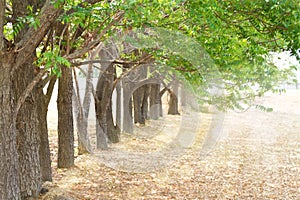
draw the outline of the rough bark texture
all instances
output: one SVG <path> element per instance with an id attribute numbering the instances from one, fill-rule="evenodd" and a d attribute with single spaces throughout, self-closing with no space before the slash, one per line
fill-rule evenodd
<path id="1" fill-rule="evenodd" d="M 114 143 L 118 143 L 120 140 L 120 130 L 119 126 L 115 125 L 114 122 L 112 112 L 112 101 L 110 98 L 110 102 L 108 106 L 106 112 L 108 113 L 106 114 L 107 120 L 107 136 L 110 142 Z"/>
<path id="2" fill-rule="evenodd" d="M 143 98 L 142 96 L 144 92 L 144 88 L 142 87 L 139 88 L 134 91 L 132 97 L 133 95 L 133 101 L 134 117 L 134 123 L 146 124 L 144 123 L 146 122 L 142 120 L 142 112 L 141 107 Z"/>
<path id="3" fill-rule="evenodd" d="M 35 88 L 31 93 L 26 99 L 20 109 L 18 113 L 16 125 L 17 131 L 17 141 L 19 158 L 20 176 L 20 184 L 21 196 L 25 198 L 25 197 L 34 196 L 34 197 L 38 196 L 42 183 L 41 179 L 40 162 L 39 156 L 40 138 L 38 131 L 39 125 L 38 127 L 37 98 L 37 91 Z M 34 67 L 32 64 L 32 59 L 26 63 L 22 65 L 18 71 L 14 74 L 15 78 L 13 80 L 13 87 L 15 94 L 15 98 L 18 99 L 23 93 L 29 83 L 33 80 L 34 76 Z"/>
<path id="4" fill-rule="evenodd" d="M 73 89 L 72 72 L 71 68 L 62 67 L 62 74 L 60 78 L 59 77 L 58 94 L 57 106 L 58 108 L 58 168 L 65 168 L 70 167 L 74 165 L 74 131 L 73 122 L 72 97 Z"/>
<path id="5" fill-rule="evenodd" d="M 99 77 L 97 84 L 96 93 L 98 102 L 96 104 L 96 113 L 97 119 L 101 128 L 101 129 L 97 129 L 100 131 L 102 130 L 109 140 L 111 142 L 115 143 L 119 141 L 120 130 L 114 125 L 112 113 L 112 103 L 111 99 L 113 90 L 113 82 L 115 78 L 116 71 L 114 66 L 111 64 L 107 64 L 109 65 L 103 65 L 102 68 L 102 73 Z M 104 133 L 99 132 L 97 135 L 102 134 Z"/>
<path id="6" fill-rule="evenodd" d="M 147 84 L 145 84 L 134 91 L 133 95 L 134 107 L 134 122 L 137 123 L 141 124 L 145 124 L 147 118 L 148 110 L 148 102 L 149 92 L 149 88 Z"/>
<path id="7" fill-rule="evenodd" d="M 40 143 L 39 154 L 40 160 L 40 164 L 42 179 L 42 181 L 52 181 L 52 173 L 51 164 L 50 149 L 49 145 L 48 134 L 47 117 L 48 107 L 52 94 L 55 82 L 56 82 L 56 78 L 54 76 L 50 81 L 47 89 L 47 93 L 45 94 L 44 95 L 42 87 L 38 88 L 37 106 L 38 106 L 38 118 L 39 124 L 38 122 L 39 127 Z"/>
<path id="8" fill-rule="evenodd" d="M 149 114 L 148 116 L 149 109 L 149 105 L 148 101 L 150 93 L 150 86 L 149 84 L 145 84 L 144 87 L 145 87 L 143 99 L 142 104 L 142 116 L 145 120 L 149 119 Z"/>
<path id="9" fill-rule="evenodd" d="M 38 101 L 41 101 L 38 106 L 39 116 L 38 114 L 39 120 L 39 124 L 40 146 L 39 150 L 40 164 L 41 171 L 42 177 L 42 181 L 52 181 L 52 176 L 51 163 L 50 152 L 48 136 L 47 116 L 47 106 L 42 95 L 38 97 Z"/>
<path id="10" fill-rule="evenodd" d="M 103 67 L 102 65 L 102 72 L 98 79 L 96 90 L 97 101 L 95 101 L 96 119 L 97 117 L 99 127 L 96 131 L 97 139 L 102 139 L 107 138 L 107 117 L 106 106 L 108 105 L 110 96 L 108 92 L 109 88 L 109 84 L 112 84 L 112 77 L 109 77 L 109 75 L 107 69 L 109 67 Z M 102 141 L 97 141 L 98 146 L 96 147 L 105 146 L 106 140 Z"/>
<path id="11" fill-rule="evenodd" d="M 101 72 L 97 82 L 96 93 L 97 98 L 96 107 L 96 116 L 99 123 L 98 131 L 104 131 L 97 133 L 98 137 L 104 133 L 110 142 L 114 143 L 119 142 L 120 133 L 120 129 L 114 122 L 112 112 L 112 96 L 114 88 L 113 87 L 114 81 L 116 78 L 116 68 L 113 63 L 101 63 Z M 104 60 L 110 60 L 115 58 L 118 54 L 117 48 L 116 48 L 113 43 L 107 48 L 102 49 L 99 53 L 99 57 Z"/>
<path id="12" fill-rule="evenodd" d="M 0 177 L 0 199 L 10 199 L 14 200 L 21 199 L 20 191 L 19 186 L 19 169 L 16 139 L 16 135 L 15 124 L 13 124 L 13 119 L 12 114 L 14 110 L 13 107 L 14 106 L 12 88 L 12 78 L 10 72 L 14 61 L 12 54 L 7 54 L 1 55 L 0 53 L 0 71 L 1 69 L 0 78 L 0 129 L 0 170 L 1 168 Z"/>
<path id="13" fill-rule="evenodd" d="M 100 128 L 100 123 L 97 118 L 96 121 L 96 143 L 97 149 L 105 150 L 108 149 L 107 138 L 106 134 L 105 133 L 102 128 L 101 126 Z"/>

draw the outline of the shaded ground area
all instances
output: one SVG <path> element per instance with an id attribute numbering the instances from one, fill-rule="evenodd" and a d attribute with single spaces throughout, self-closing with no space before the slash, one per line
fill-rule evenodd
<path id="1" fill-rule="evenodd" d="M 291 90 L 283 95 L 269 95 L 257 101 L 263 105 L 273 107 L 274 111 L 270 113 L 263 112 L 255 109 L 250 109 L 246 112 L 240 113 L 231 112 L 226 114 L 220 132 L 219 140 L 208 153 L 203 154 L 201 148 L 206 135 L 209 130 L 213 115 L 208 113 L 195 114 L 191 112 L 181 116 L 173 116 L 166 119 L 152 122 L 143 127 L 137 127 L 135 135 L 124 135 L 120 144 L 112 145 L 108 151 L 102 152 L 97 151 L 92 155 L 80 156 L 76 158 L 76 166 L 69 170 L 61 170 L 56 168 L 56 162 L 53 163 L 54 182 L 45 184 L 50 188 L 50 192 L 40 198 L 43 199 L 54 199 L 61 195 L 74 199 L 225 199 L 300 199 L 300 138 L 299 134 L 300 126 L 300 91 Z M 54 160 L 56 155 L 56 135 L 54 130 L 51 134 L 51 147 Z"/>

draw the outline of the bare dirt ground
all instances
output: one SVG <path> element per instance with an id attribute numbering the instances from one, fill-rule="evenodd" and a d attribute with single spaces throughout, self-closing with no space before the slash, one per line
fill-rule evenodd
<path id="1" fill-rule="evenodd" d="M 217 142 L 204 151 L 202 147 L 207 133 L 212 129 L 211 124 L 214 114 L 208 113 L 197 114 L 192 112 L 179 116 L 172 116 L 165 119 L 151 122 L 143 127 L 136 127 L 134 135 L 123 134 L 121 144 L 111 145 L 108 151 L 96 151 L 91 155 L 77 156 L 76 161 L 76 166 L 70 169 L 57 169 L 55 160 L 57 153 L 57 138 L 55 130 L 50 131 L 51 150 L 53 157 L 53 172 L 54 178 L 53 183 L 46 183 L 46 187 L 50 188 L 50 192 L 39 199 L 64 199 L 98 199 L 182 199 L 280 199 L 299 200 L 300 198 L 300 90 L 290 90 L 281 96 L 272 94 L 257 100 L 262 105 L 272 107 L 275 111 L 268 113 L 254 109 L 250 109 L 246 112 L 240 113 L 233 112 L 226 113 L 222 125 L 218 124 L 218 129 L 214 129 L 218 134 Z"/>

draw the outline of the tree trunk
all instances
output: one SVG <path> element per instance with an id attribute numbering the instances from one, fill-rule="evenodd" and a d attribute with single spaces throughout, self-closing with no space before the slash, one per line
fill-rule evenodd
<path id="1" fill-rule="evenodd" d="M 169 107 L 168 110 L 168 114 L 173 115 L 179 115 L 180 113 L 178 111 L 178 100 L 177 96 L 174 92 L 170 90 L 169 92 L 170 96 L 170 98 L 168 102 Z"/>
<path id="2" fill-rule="evenodd" d="M 160 105 L 161 103 L 159 94 L 160 90 L 160 84 L 151 84 L 150 97 L 150 118 L 156 120 L 159 118 L 160 114 Z"/>
<path id="3" fill-rule="evenodd" d="M 41 174 L 39 153 L 40 147 L 39 122 L 37 105 L 38 101 L 38 95 L 37 90 L 35 87 L 20 108 L 17 117 L 16 125 L 17 131 L 17 140 L 19 160 L 20 174 L 20 183 L 21 197 L 24 198 L 31 196 L 36 197 L 38 196 L 41 188 L 42 183 Z M 13 88 L 15 95 L 15 100 L 22 96 L 24 91 L 27 87 L 32 81 L 34 77 L 34 72 L 33 57 L 26 62 L 15 72 L 13 80 Z"/>
<path id="4" fill-rule="evenodd" d="M 40 146 L 39 151 L 40 165 L 41 171 L 42 181 L 52 181 L 52 180 L 51 157 L 49 143 L 48 134 L 47 117 L 48 107 L 53 91 L 56 80 L 56 77 L 51 77 L 50 81 L 48 85 L 46 94 L 44 94 L 43 89 L 44 85 L 42 83 L 41 86 L 37 87 L 37 99 L 38 121 L 38 130 L 40 138 Z"/>
<path id="5" fill-rule="evenodd" d="M 134 123 L 146 124 L 144 123 L 146 122 L 142 120 L 142 111 L 141 107 L 143 98 L 144 88 L 142 87 L 137 88 L 135 91 L 134 90 L 132 97 L 133 95 L 133 102 L 134 118 Z"/>
<path id="6" fill-rule="evenodd" d="M 13 68 L 14 58 L 14 54 L 7 54 L 1 55 L 0 53 L 0 71 L 1 69 L 0 78 L 0 98 L 0 122 L 1 120 L 0 127 L 0 167 L 1 171 L 0 182 L 0 199 L 14 200 L 21 199 L 21 196 L 19 186 L 19 164 L 17 151 L 16 134 L 17 136 L 15 124 L 13 122 L 14 103 L 13 98 L 12 84 L 11 69 Z"/>
<path id="7" fill-rule="evenodd" d="M 159 113 L 160 117 L 163 117 L 163 113 L 162 102 L 162 97 L 164 94 L 168 89 L 166 86 L 164 89 L 159 92 Z"/>
<path id="8" fill-rule="evenodd" d="M 40 143 L 39 154 L 40 160 L 40 164 L 42 179 L 42 181 L 52 181 L 51 159 L 50 154 L 50 150 L 48 136 L 47 118 L 48 104 L 46 101 L 46 98 L 43 93 L 42 88 L 39 88 L 38 96 L 37 99 L 37 103 L 39 115 L 38 116 L 39 120 L 38 127 L 39 125 L 38 131 L 39 129 Z"/>
<path id="9" fill-rule="evenodd" d="M 145 84 L 134 91 L 133 95 L 134 107 L 134 122 L 137 123 L 142 124 L 144 125 L 147 118 L 148 108 L 148 103 L 149 89 L 147 84 Z"/>
<path id="10" fill-rule="evenodd" d="M 96 94 L 98 101 L 96 108 L 96 112 L 97 118 L 100 123 L 100 126 L 104 133 L 110 141 L 111 142 L 115 143 L 119 141 L 120 129 L 119 131 L 115 125 L 114 125 L 112 113 L 112 101 L 111 99 L 113 91 L 113 82 L 115 78 L 116 70 L 112 63 L 107 66 L 105 65 L 102 66 L 103 71 L 101 75 L 99 77 L 97 85 Z M 100 134 L 102 133 L 97 133 Z"/>
<path id="11" fill-rule="evenodd" d="M 107 112 L 106 116 L 107 120 L 107 136 L 110 142 L 114 143 L 118 143 L 120 140 L 120 130 L 118 126 L 114 124 L 114 122 L 112 112 L 112 101 L 110 98 L 110 102 L 107 108 L 106 112 Z"/>
<path id="12" fill-rule="evenodd" d="M 100 131 L 102 130 L 107 137 L 109 141 L 114 143 L 119 142 L 120 133 L 120 129 L 114 123 L 112 112 L 112 96 L 114 88 L 113 87 L 114 81 L 116 78 L 116 68 L 113 63 L 101 63 L 101 73 L 98 79 L 96 90 L 97 101 L 96 106 L 96 114 L 99 125 L 98 130 Z M 102 49 L 99 53 L 99 57 L 104 60 L 114 59 L 118 54 L 117 48 L 116 48 L 113 43 L 106 49 Z M 101 132 L 97 133 L 100 137 Z"/>
<path id="13" fill-rule="evenodd" d="M 85 95 L 84 99 L 85 105 L 81 105 L 81 101 L 79 88 L 77 80 L 77 78 L 75 78 L 76 84 L 76 90 L 74 89 L 73 91 L 74 113 L 76 121 L 77 132 L 78 138 L 78 154 L 81 155 L 87 153 L 91 153 L 91 148 L 88 131 L 88 119 L 91 94 L 90 87 L 92 86 L 87 82 L 91 81 L 91 77 L 86 77 L 86 84 Z"/>
<path id="14" fill-rule="evenodd" d="M 143 99 L 142 104 L 142 116 L 144 119 L 144 121 L 149 119 L 149 117 L 148 113 L 149 109 L 148 99 L 150 94 L 150 84 L 145 84 L 144 87 L 145 87 Z"/>
<path id="15" fill-rule="evenodd" d="M 178 110 L 178 98 L 179 88 L 178 81 L 174 81 L 174 82 L 172 86 L 172 90 L 170 89 L 168 89 L 168 91 L 170 95 L 170 97 L 168 102 L 169 106 L 168 110 L 168 114 L 174 115 L 178 115 L 180 114 Z"/>
<path id="16" fill-rule="evenodd" d="M 61 68 L 62 72 L 60 79 L 59 77 L 58 94 L 57 104 L 58 110 L 58 168 L 66 168 L 74 166 L 74 134 L 73 119 L 72 100 L 73 86 L 72 73 L 72 69 L 64 66 Z"/>
<path id="17" fill-rule="evenodd" d="M 124 80 L 122 84 L 123 88 L 123 108 L 123 131 L 127 133 L 133 133 L 133 124 L 132 107 L 132 103 L 131 90 L 130 83 L 126 83 L 128 82 Z"/>

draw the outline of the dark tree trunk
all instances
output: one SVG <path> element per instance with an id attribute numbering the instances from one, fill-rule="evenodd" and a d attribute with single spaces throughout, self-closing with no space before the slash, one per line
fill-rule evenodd
<path id="1" fill-rule="evenodd" d="M 142 118 L 143 116 L 144 120 L 148 120 L 149 119 L 148 110 L 149 112 L 149 107 L 148 100 L 150 93 L 150 84 L 145 84 L 144 87 L 145 87 L 143 99 L 142 104 Z"/>
<path id="2" fill-rule="evenodd" d="M 134 122 L 137 123 L 142 124 L 144 125 L 147 118 L 148 110 L 148 102 L 149 92 L 149 88 L 147 84 L 145 84 L 134 91 L 133 95 L 134 107 Z"/>
<path id="3" fill-rule="evenodd" d="M 19 186 L 19 164 L 17 151 L 16 134 L 15 125 L 13 122 L 13 118 L 12 114 L 14 111 L 14 103 L 13 99 L 12 83 L 11 70 L 14 65 L 14 54 L 7 54 L 1 55 L 0 53 L 0 71 L 1 69 L 0 78 L 0 98 L 0 122 L 1 120 L 0 127 L 0 167 L 1 171 L 0 182 L 0 199 L 20 199 L 21 197 Z"/>
<path id="4" fill-rule="evenodd" d="M 170 95 L 168 103 L 169 104 L 168 113 L 169 114 L 174 115 L 178 115 L 180 114 L 178 110 L 178 96 L 179 90 L 178 92 L 179 88 L 178 81 L 174 81 L 173 85 L 172 86 L 172 91 L 170 88 L 168 91 Z"/>
<path id="5" fill-rule="evenodd" d="M 62 72 L 61 78 L 59 78 L 57 106 L 58 108 L 58 168 L 66 168 L 74 166 L 74 134 L 73 119 L 72 100 L 73 86 L 72 73 L 72 69 L 64 66 L 61 68 Z"/>
<path id="6" fill-rule="evenodd" d="M 110 102 L 107 108 L 106 113 L 107 111 L 106 117 L 107 115 L 107 135 L 110 142 L 114 143 L 118 143 L 120 140 L 120 130 L 118 126 L 114 124 L 114 122 L 112 112 L 112 101 L 110 98 Z"/>
<path id="7" fill-rule="evenodd" d="M 179 115 L 180 113 L 178 111 L 178 100 L 177 96 L 173 91 L 169 90 L 170 97 L 168 103 L 169 107 L 168 110 L 168 114 L 173 115 Z"/>
<path id="8" fill-rule="evenodd" d="M 50 150 L 48 137 L 47 116 L 48 105 L 46 101 L 46 99 L 43 93 L 42 88 L 39 88 L 37 103 L 39 115 L 38 114 L 39 122 L 38 124 L 39 126 L 40 146 L 39 150 L 40 164 L 42 179 L 42 181 L 52 181 L 52 174 L 51 165 Z"/>
<path id="9" fill-rule="evenodd" d="M 114 143 L 119 142 L 120 130 L 118 126 L 114 124 L 112 112 L 112 103 L 113 85 L 116 78 L 116 69 L 113 63 L 101 63 L 101 69 L 102 73 L 100 75 L 98 79 L 96 90 L 97 101 L 96 104 L 96 116 L 99 123 L 98 131 L 101 131 L 97 135 L 105 134 L 109 141 Z M 99 53 L 99 57 L 102 59 L 107 60 L 111 59 L 118 54 L 113 44 L 109 48 L 105 50 L 101 50 Z"/>
<path id="10" fill-rule="evenodd" d="M 150 118 L 156 120 L 159 118 L 160 114 L 160 108 L 161 102 L 159 93 L 160 91 L 160 84 L 151 84 L 150 97 Z"/>
<path id="11" fill-rule="evenodd" d="M 38 95 L 37 96 L 37 102 L 38 118 L 39 124 L 38 122 L 39 129 L 38 127 L 40 139 L 40 146 L 39 150 L 40 164 L 42 179 L 42 181 L 52 181 L 51 157 L 49 144 L 48 135 L 47 117 L 48 107 L 53 91 L 56 80 L 56 77 L 52 77 L 48 85 L 46 94 L 44 94 L 43 89 L 44 85 L 42 83 L 41 86 L 37 88 Z"/>
<path id="12" fill-rule="evenodd" d="M 134 118 L 134 123 L 146 124 L 145 123 L 145 121 L 142 116 L 142 104 L 143 100 L 144 86 L 140 87 L 134 91 L 132 97 L 133 95 L 133 102 Z"/>
<path id="13" fill-rule="evenodd" d="M 106 141 L 107 135 L 107 113 L 106 109 L 109 103 L 110 99 L 109 90 L 110 84 L 112 84 L 113 78 L 110 73 L 109 75 L 108 68 L 108 66 L 102 66 L 102 72 L 99 77 L 98 80 L 96 88 L 96 95 L 97 99 L 95 102 L 95 109 L 96 113 L 97 125 L 98 127 L 96 131 L 97 139 L 97 148 L 99 148 L 103 149 L 103 147 L 107 147 Z M 98 139 L 102 139 L 102 141 L 98 141 Z"/>
<path id="14" fill-rule="evenodd" d="M 18 153 L 20 172 L 20 183 L 21 197 L 25 198 L 30 196 L 37 197 L 40 191 L 42 183 L 41 174 L 39 153 L 40 147 L 40 143 L 38 109 L 38 95 L 36 87 L 29 95 L 21 106 L 17 116 L 16 126 L 17 130 L 17 137 Z M 33 61 L 33 57 L 26 62 L 15 72 L 13 80 L 13 88 L 15 95 L 15 100 L 22 96 L 24 91 L 27 87 L 32 81 L 34 77 L 34 70 L 35 66 L 32 65 Z"/>
<path id="15" fill-rule="evenodd" d="M 98 135 L 104 133 L 110 141 L 111 142 L 115 143 L 119 141 L 120 130 L 114 125 L 112 113 L 112 100 L 111 100 L 113 89 L 113 82 L 115 78 L 116 71 L 115 67 L 111 64 L 107 65 L 109 66 L 102 66 L 103 71 L 98 80 L 96 92 L 98 103 L 96 103 L 96 115 L 101 129 L 99 131 L 103 130 L 103 133 L 99 132 Z"/>
<path id="16" fill-rule="evenodd" d="M 120 134 L 121 130 L 116 121 L 116 124 L 114 124 L 112 106 L 113 106 L 112 101 L 113 85 L 113 81 L 117 80 L 116 79 L 116 70 L 115 66 L 111 66 L 112 69 L 111 70 L 113 76 L 113 80 L 111 84 L 109 89 L 110 95 L 109 103 L 107 106 L 106 110 L 107 114 L 106 113 L 107 119 L 107 126 L 108 124 L 107 131 L 107 135 L 109 140 L 113 143 L 118 143 L 120 140 Z M 117 105 L 116 110 L 118 106 L 119 105 Z M 117 113 L 119 112 L 117 109 Z M 116 119 L 117 121 L 117 117 L 116 115 Z M 119 103 L 117 102 L 116 102 L 117 104 Z"/>

